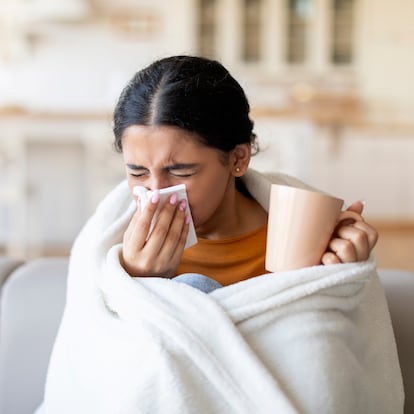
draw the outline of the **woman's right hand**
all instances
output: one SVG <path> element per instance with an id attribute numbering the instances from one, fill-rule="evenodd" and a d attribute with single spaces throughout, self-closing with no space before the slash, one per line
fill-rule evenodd
<path id="1" fill-rule="evenodd" d="M 138 207 L 131 220 L 124 234 L 121 258 L 121 264 L 131 277 L 141 277 L 150 276 L 170 278 L 174 277 L 182 256 L 189 228 L 189 221 L 186 215 L 186 200 L 179 201 L 176 193 L 172 194 L 162 207 L 149 237 L 147 238 L 151 223 L 160 201 L 159 193 L 155 191 L 151 199 L 142 212 L 138 201 Z"/>

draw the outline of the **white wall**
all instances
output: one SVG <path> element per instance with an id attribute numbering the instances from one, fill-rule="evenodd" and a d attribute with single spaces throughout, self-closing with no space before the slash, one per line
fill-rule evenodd
<path id="1" fill-rule="evenodd" d="M 112 110 L 121 89 L 137 70 L 157 58 L 171 54 L 192 53 L 195 47 L 194 20 L 188 16 L 193 13 L 194 2 L 190 0 L 181 0 L 173 7 L 166 8 L 164 2 L 160 0 L 153 1 L 141 0 L 138 9 L 155 16 L 154 30 L 145 35 L 139 32 L 135 35 L 120 29 L 108 19 L 92 20 L 83 24 L 73 24 L 39 23 L 27 29 L 35 39 L 35 44 L 13 60 L 0 61 L 0 106 L 19 106 L 30 110 L 54 112 L 107 112 Z"/>
<path id="2" fill-rule="evenodd" d="M 377 130 L 355 129 L 350 128 L 344 130 L 335 143 L 329 135 L 317 135 L 312 149 L 310 181 L 316 186 L 341 197 L 349 204 L 357 200 L 364 200 L 366 204 L 365 215 L 374 219 L 390 221 L 414 221 L 414 170 L 412 160 L 414 152 L 414 131 Z"/>
<path id="3" fill-rule="evenodd" d="M 154 59 L 170 54 L 194 53 L 196 49 L 196 0 L 139 0 L 135 5 L 158 15 L 158 28 L 146 37 L 132 35 L 116 29 L 110 23 L 110 19 L 90 20 L 83 23 L 42 23 L 32 28 L 32 43 L 23 45 L 24 33 L 17 34 L 13 48 L 6 51 L 0 17 L 0 106 L 20 106 L 34 112 L 47 112 L 50 116 L 43 119 L 27 117 L 12 119 L 0 118 L 0 246 L 7 238 L 19 237 L 44 243 L 71 244 L 73 237 L 101 197 L 123 176 L 122 161 L 111 149 L 110 118 L 97 121 L 84 120 L 85 114 L 110 115 L 122 88 L 136 70 Z M 325 34 L 328 28 L 317 24 L 330 16 L 326 9 L 329 0 L 317 0 L 314 18 L 315 33 L 311 40 L 312 58 L 309 67 L 293 70 L 283 62 L 283 27 L 284 13 L 279 0 L 265 0 L 266 7 L 263 49 L 265 53 L 263 63 L 244 66 L 239 62 L 241 13 L 236 0 L 222 0 L 220 8 L 220 40 L 219 56 L 243 84 L 252 103 L 277 108 L 283 107 L 289 99 L 289 88 L 293 80 L 314 81 L 349 84 L 356 87 L 369 114 L 369 120 L 378 124 L 413 124 L 414 102 L 414 53 L 414 3 L 410 0 L 357 0 L 357 60 L 353 69 L 336 71 L 327 63 Z M 368 216 L 391 220 L 414 219 L 413 170 L 411 166 L 414 137 L 413 126 L 407 134 L 396 129 L 362 128 L 345 128 L 339 140 L 333 139 L 330 132 L 307 120 L 258 117 L 255 122 L 262 150 L 252 161 L 253 167 L 262 170 L 276 169 L 299 177 L 322 189 L 343 197 L 349 203 L 358 198 L 366 199 Z M 25 148 L 15 161 L 3 160 L 8 143 L 12 144 L 16 137 L 23 140 Z M 10 188 L 19 190 L 12 196 L 1 195 L 8 177 L 6 171 L 11 164 L 16 167 Z M 61 113 L 83 115 L 69 122 L 56 119 L 52 115 Z M 24 218 L 28 210 L 31 214 L 27 222 L 11 219 L 11 215 Z M 118 5 L 132 3 L 136 0 L 121 0 Z M 116 7 L 115 0 L 101 0 Z"/>
<path id="4" fill-rule="evenodd" d="M 365 216 L 375 220 L 396 221 L 414 221 L 414 170 L 413 166 L 414 142 L 414 131 L 355 128 L 344 128 L 334 135 L 332 130 L 318 127 L 309 123 L 292 120 L 279 121 L 259 118 L 256 123 L 256 130 L 262 150 L 252 159 L 251 166 L 260 171 L 280 171 L 297 177 L 322 190 L 344 199 L 348 205 L 357 200 L 362 200 L 366 202 Z"/>
<path id="5" fill-rule="evenodd" d="M 260 151 L 251 159 L 251 167 L 263 172 L 274 172 L 276 171 L 291 175 L 303 180 L 308 180 L 312 171 L 311 159 L 312 151 L 315 143 L 317 131 L 314 125 L 307 121 L 293 120 L 277 120 L 269 118 L 258 118 L 255 123 L 255 130 Z"/>
<path id="6" fill-rule="evenodd" d="M 370 107 L 371 116 L 375 121 L 383 123 L 408 123 L 413 124 L 414 102 L 414 13 L 414 2 L 410 0 L 362 0 L 359 17 L 360 35 L 357 43 L 358 47 L 358 62 L 357 67 L 360 91 Z"/>
<path id="7" fill-rule="evenodd" d="M 11 252 L 19 256 L 41 254 L 44 245 L 51 249 L 69 248 L 75 236 L 106 193 L 124 178 L 124 169 L 121 155 L 116 153 L 112 146 L 112 136 L 109 120 L 52 118 L 31 117 L 11 118 L 0 120 L 0 245 L 8 245 Z"/>
<path id="8" fill-rule="evenodd" d="M 42 110 L 111 110 L 120 89 L 136 70 L 156 58 L 170 54 L 195 53 L 197 40 L 196 19 L 196 0 L 172 0 L 167 4 L 161 0 L 140 0 L 132 10 L 147 12 L 156 17 L 154 31 L 145 36 L 139 33 L 135 36 L 116 29 L 109 18 L 77 24 L 38 23 L 12 36 L 6 26 L 10 22 L 0 18 L 0 45 L 6 50 L 6 39 L 14 38 L 15 55 L 0 61 L 0 105 L 19 105 Z M 365 103 L 371 118 L 382 123 L 412 123 L 414 107 L 414 56 L 412 52 L 414 45 L 414 3 L 410 0 L 360 0 L 356 2 L 356 61 L 353 68 L 335 70 L 329 63 L 327 56 L 330 14 L 327 9 L 330 4 L 329 0 L 318 0 L 313 10 L 312 35 L 309 40 L 310 62 L 302 68 L 290 68 L 283 62 L 285 38 L 284 27 L 285 14 L 278 0 L 265 0 L 263 60 L 260 64 L 244 65 L 240 63 L 241 13 L 238 2 L 234 0 L 221 0 L 219 12 L 219 58 L 233 69 L 237 78 L 249 74 L 248 80 L 253 83 L 277 79 L 280 87 L 285 79 L 288 85 L 294 79 L 333 83 L 356 84 L 356 91 Z M 123 0 L 117 7 L 115 1 L 106 1 L 113 9 L 133 3 Z M 27 29 L 34 43 L 23 45 Z M 26 3 L 19 1 L 20 7 Z"/>

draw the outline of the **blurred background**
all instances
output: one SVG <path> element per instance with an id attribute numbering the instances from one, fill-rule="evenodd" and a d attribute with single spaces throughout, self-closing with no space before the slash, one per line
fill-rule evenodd
<path id="1" fill-rule="evenodd" d="M 251 162 L 259 170 L 279 170 L 296 176 L 322 189 L 345 199 L 348 204 L 358 199 L 366 201 L 365 215 L 381 231 L 376 256 L 380 266 L 414 270 L 414 24 L 414 2 L 408 0 L 149 0 L 0 0 L 0 253 L 22 258 L 51 255 L 68 255 L 75 237 L 100 200 L 124 175 L 122 159 L 112 148 L 111 115 L 120 91 L 133 74 L 154 59 L 173 54 L 195 54 L 216 58 L 225 64 L 244 87 L 250 101 L 261 151 Z"/>

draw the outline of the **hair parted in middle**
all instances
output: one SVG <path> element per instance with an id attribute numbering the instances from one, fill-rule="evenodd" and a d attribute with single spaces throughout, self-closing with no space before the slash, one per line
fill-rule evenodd
<path id="1" fill-rule="evenodd" d="M 249 143 L 256 149 L 255 135 L 253 131 L 253 123 L 249 117 L 250 106 L 242 88 L 223 65 L 216 61 L 201 57 L 180 55 L 168 57 L 158 60 L 136 73 L 123 90 L 120 96 L 114 112 L 114 122 L 115 148 L 122 153 L 122 137 L 126 128 L 133 125 L 156 126 L 175 126 L 196 134 L 204 145 L 228 152 L 235 148 L 238 144 Z"/>

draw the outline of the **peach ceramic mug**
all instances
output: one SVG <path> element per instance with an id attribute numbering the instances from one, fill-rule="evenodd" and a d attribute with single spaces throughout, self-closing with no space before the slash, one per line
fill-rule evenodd
<path id="1" fill-rule="evenodd" d="M 321 264 L 321 259 L 328 246 L 331 237 L 337 224 L 345 219 L 362 220 L 359 214 L 349 211 L 341 211 L 344 200 L 323 193 L 282 185 L 272 184 L 270 199 L 267 237 L 265 269 L 272 272 L 297 269 Z"/>

